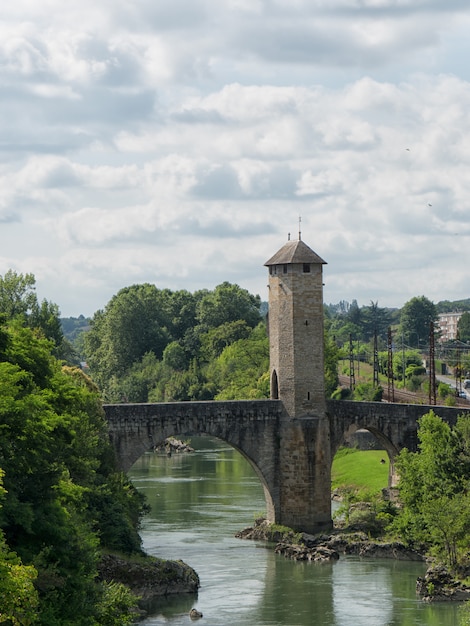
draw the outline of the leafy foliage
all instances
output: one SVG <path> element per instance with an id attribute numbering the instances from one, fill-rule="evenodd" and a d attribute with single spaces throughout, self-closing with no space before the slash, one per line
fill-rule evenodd
<path id="1" fill-rule="evenodd" d="M 102 598 L 98 606 L 98 610 L 97 623 L 101 626 L 125 626 L 135 622 L 135 615 L 132 611 L 137 605 L 137 599 L 124 584 L 113 581 L 108 583 L 106 582 L 102 583 L 102 587 L 103 591 Z"/>
<path id="2" fill-rule="evenodd" d="M 71 362 L 74 358 L 74 352 L 70 343 L 64 337 L 60 320 L 60 312 L 57 304 L 44 300 L 39 304 L 35 291 L 35 278 L 33 274 L 18 274 L 12 270 L 8 270 L 4 276 L 0 276 L 0 313 L 6 320 L 16 320 L 23 325 L 40 330 L 42 334 L 53 342 L 55 356 Z"/>
<path id="3" fill-rule="evenodd" d="M 431 411 L 420 419 L 418 435 L 419 439 L 419 449 L 416 454 L 404 449 L 397 458 L 396 464 L 400 477 L 399 487 L 404 509 L 394 524 L 394 529 L 401 535 L 402 539 L 413 545 L 429 545 L 431 552 L 440 559 L 453 570 L 457 569 L 460 557 L 469 550 L 470 512 L 470 495 L 468 491 L 470 475 L 470 426 L 468 417 L 459 417 L 456 427 L 452 428 Z"/>
<path id="4" fill-rule="evenodd" d="M 334 338 L 337 344 L 341 346 L 348 346 L 350 338 L 355 342 L 359 341 L 367 343 L 374 337 L 375 333 L 384 342 L 386 339 L 388 327 L 391 325 L 393 317 L 392 310 L 379 307 L 377 302 L 372 302 L 367 306 L 359 307 L 358 302 L 354 299 L 348 307 L 344 301 L 337 306 L 337 314 L 332 318 L 329 332 Z"/>
<path id="5" fill-rule="evenodd" d="M 0 530 L 0 623 L 9 623 L 14 625 L 31 624 L 36 620 L 38 601 L 38 595 L 33 583 L 37 576 L 37 570 L 32 566 L 24 566 L 16 554 L 10 550 L 6 543 L 3 532 Z M 0 497 L 6 493 L 2 485 L 3 473 L 0 469 Z"/>
<path id="6" fill-rule="evenodd" d="M 256 347 L 258 339 L 250 335 L 261 320 L 259 311 L 260 299 L 238 286 L 224 282 L 212 291 L 201 291 L 194 294 L 184 291 L 159 290 L 153 285 L 136 285 L 124 289 L 111 299 L 104 311 L 98 311 L 91 322 L 91 330 L 85 335 L 85 355 L 93 376 L 107 401 L 165 401 L 213 399 L 221 390 L 217 384 L 207 378 L 208 365 L 222 356 L 224 349 L 241 340 L 254 341 L 251 354 Z"/>
<path id="7" fill-rule="evenodd" d="M 463 313 L 458 322 L 458 327 L 459 339 L 464 342 L 470 342 L 470 312 L 467 311 Z"/>
<path id="8" fill-rule="evenodd" d="M 324 355 L 325 388 L 325 397 L 330 398 L 338 387 L 339 383 L 338 370 L 338 365 L 339 351 L 336 343 L 330 335 L 326 334 L 325 336 Z"/>
<path id="9" fill-rule="evenodd" d="M 428 342 L 431 322 L 435 322 L 437 318 L 437 311 L 435 306 L 429 299 L 423 296 L 413 298 L 404 304 L 401 310 L 400 321 L 400 329 L 406 343 L 413 347 L 419 347 L 420 342 L 424 344 Z"/>
<path id="10" fill-rule="evenodd" d="M 96 313 L 84 340 L 86 360 L 105 400 L 112 402 L 148 402 L 223 399 L 245 399 L 269 397 L 269 345 L 265 324 L 260 315 L 260 299 L 238 286 L 224 282 L 212 291 L 201 291 L 197 293 L 162 291 L 151 285 L 138 285 L 121 290 L 103 310 Z M 338 386 L 337 360 L 338 347 L 331 337 L 325 336 L 325 363 L 326 392 L 329 397 Z"/>
<path id="11" fill-rule="evenodd" d="M 0 542 L 0 592 L 15 611 L 26 610 L 34 613 L 39 624 L 56 625 L 94 625 L 105 589 L 96 583 L 97 561 L 101 548 L 113 548 L 128 552 L 140 550 L 140 543 L 137 528 L 143 502 L 124 477 L 115 472 L 113 454 L 107 439 L 100 399 L 95 386 L 81 371 L 61 365 L 51 354 L 52 342 L 24 326 L 17 318 L 0 329 L 0 466 L 4 472 L 5 495 L 0 515 L 0 526 L 4 535 L 4 544 Z M 21 590 L 30 589 L 33 582 L 38 594 L 31 592 L 31 604 L 20 606 L 13 597 L 13 583 Z M 39 603 L 36 613 L 34 603 L 35 597 Z M 20 623 L 33 623 L 25 618 Z M 6 552 L 9 562 L 4 564 Z M 18 560 L 9 555 L 16 553 Z"/>
<path id="12" fill-rule="evenodd" d="M 215 397 L 218 400 L 247 399 L 261 398 L 269 396 L 269 346 L 264 324 L 260 324 L 251 333 L 250 337 L 238 340 L 225 348 L 220 355 L 211 365 L 208 372 L 209 379 L 213 381 L 218 391 Z"/>

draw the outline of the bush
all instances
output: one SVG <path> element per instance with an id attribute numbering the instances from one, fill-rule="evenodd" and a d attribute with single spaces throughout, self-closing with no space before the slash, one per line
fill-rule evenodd
<path id="1" fill-rule="evenodd" d="M 343 522 L 344 526 L 352 530 L 359 530 L 367 533 L 373 537 L 377 537 L 383 534 L 385 530 L 392 522 L 396 514 L 396 508 L 392 503 L 383 499 L 383 497 L 370 492 L 352 487 L 348 487 L 341 490 L 342 496 L 342 504 L 337 510 L 334 515 L 335 520 Z"/>
<path id="2" fill-rule="evenodd" d="M 114 582 L 102 582 L 102 598 L 98 608 L 99 626 L 123 626 L 131 624 L 135 622 L 135 613 L 133 612 L 136 608 L 138 603 L 138 598 L 132 594 L 129 588 L 122 584 L 123 583 Z"/>
<path id="3" fill-rule="evenodd" d="M 350 388 L 342 387 L 340 387 L 335 390 L 331 396 L 331 399 L 338 400 L 352 399 L 353 393 Z"/>
<path id="4" fill-rule="evenodd" d="M 453 395 L 454 393 L 450 385 L 446 384 L 447 383 L 440 382 L 438 386 L 437 392 L 439 396 L 443 399 L 444 399 L 451 394 Z"/>
<path id="5" fill-rule="evenodd" d="M 354 400 L 363 401 L 375 401 L 379 402 L 382 400 L 383 392 L 383 388 L 380 386 L 376 387 L 371 383 L 361 383 L 355 386 L 353 396 Z"/>
<path id="6" fill-rule="evenodd" d="M 415 392 L 419 390 L 420 389 L 424 379 L 420 376 L 411 376 L 406 382 L 406 389 L 410 391 Z"/>

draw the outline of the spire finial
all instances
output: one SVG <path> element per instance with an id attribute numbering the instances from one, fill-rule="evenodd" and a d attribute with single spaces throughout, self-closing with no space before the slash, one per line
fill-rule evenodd
<path id="1" fill-rule="evenodd" d="M 290 241 L 290 231 L 288 234 L 288 241 Z"/>
<path id="2" fill-rule="evenodd" d="M 300 242 L 301 239 L 301 217 L 299 214 L 299 234 L 298 236 Z"/>

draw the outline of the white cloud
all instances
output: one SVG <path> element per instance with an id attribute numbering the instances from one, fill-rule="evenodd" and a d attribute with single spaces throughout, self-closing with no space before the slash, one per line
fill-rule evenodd
<path id="1" fill-rule="evenodd" d="M 71 2 L 19 0 L 4 7 L 0 29 L 0 78 L 4 86 L 0 108 L 0 274 L 10 268 L 35 273 L 41 295 L 57 302 L 65 314 L 94 313 L 122 286 L 147 280 L 172 289 L 212 287 L 223 280 L 236 281 L 267 298 L 264 262 L 285 242 L 289 230 L 295 236 L 301 213 L 303 239 L 325 259 L 325 300 L 353 300 L 399 306 L 409 298 L 423 293 L 434 300 L 464 298 L 470 229 L 469 135 L 470 131 L 470 74 L 465 62 L 470 11 L 467 2 L 436 0 L 269 0 L 175 1 L 133 3 L 128 0 Z"/>

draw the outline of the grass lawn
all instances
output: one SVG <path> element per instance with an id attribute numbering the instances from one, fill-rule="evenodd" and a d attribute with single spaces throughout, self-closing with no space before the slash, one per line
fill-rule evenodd
<path id="1" fill-rule="evenodd" d="M 344 486 L 356 486 L 362 489 L 378 493 L 384 488 L 388 486 L 389 461 L 387 453 L 383 450 L 360 451 L 354 448 L 341 448 L 335 456 L 332 467 L 332 489 Z M 386 463 L 380 463 L 383 458 Z"/>

